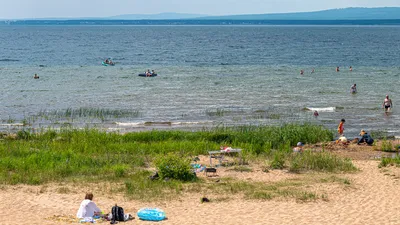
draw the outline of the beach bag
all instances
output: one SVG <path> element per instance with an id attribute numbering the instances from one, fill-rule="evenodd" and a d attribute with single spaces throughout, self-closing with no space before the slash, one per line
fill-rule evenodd
<path id="1" fill-rule="evenodd" d="M 125 221 L 124 216 L 124 210 L 123 208 L 116 205 L 114 206 L 113 206 L 111 211 L 112 215 L 112 221 Z"/>

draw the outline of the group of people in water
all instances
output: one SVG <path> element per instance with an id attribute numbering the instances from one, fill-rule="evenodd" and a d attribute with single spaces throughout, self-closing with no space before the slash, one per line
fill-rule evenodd
<path id="1" fill-rule="evenodd" d="M 338 65 L 336 68 L 336 72 L 340 72 L 340 68 Z M 300 74 L 303 75 L 304 75 L 305 71 L 302 69 L 301 71 L 300 69 Z M 349 69 L 350 72 L 354 71 L 353 70 L 352 66 L 350 66 Z M 311 71 L 311 73 L 314 73 L 315 71 L 314 67 Z"/>

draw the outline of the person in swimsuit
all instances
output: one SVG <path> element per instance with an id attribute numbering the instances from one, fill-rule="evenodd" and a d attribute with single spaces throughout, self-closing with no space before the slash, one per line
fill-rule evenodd
<path id="1" fill-rule="evenodd" d="M 336 72 L 339 72 L 340 70 L 338 65 L 336 68 Z"/>
<path id="2" fill-rule="evenodd" d="M 338 127 L 338 133 L 341 137 L 342 136 L 344 131 L 344 127 L 345 119 L 341 119 L 341 121 Z"/>
<path id="3" fill-rule="evenodd" d="M 352 70 L 352 66 L 350 66 L 349 69 L 350 73 Z"/>
<path id="4" fill-rule="evenodd" d="M 34 79 L 39 79 L 39 77 L 36 73 L 34 76 Z"/>
<path id="5" fill-rule="evenodd" d="M 351 92 L 353 94 L 355 94 L 357 91 L 356 84 L 353 84 L 351 87 L 350 93 Z"/>
<path id="6" fill-rule="evenodd" d="M 387 94 L 385 100 L 384 98 L 383 106 L 385 110 L 385 112 L 386 112 L 390 111 L 393 106 L 392 100 L 390 99 L 388 95 Z"/>

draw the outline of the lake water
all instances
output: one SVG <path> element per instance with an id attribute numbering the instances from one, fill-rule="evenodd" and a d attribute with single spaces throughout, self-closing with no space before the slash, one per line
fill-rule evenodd
<path id="1" fill-rule="evenodd" d="M 1 82 L 0 97 L 0 130 L 70 126 L 79 127 L 97 127 L 124 132 L 136 130 L 161 129 L 195 129 L 220 125 L 234 126 L 247 124 L 258 125 L 308 121 L 335 129 L 341 118 L 346 118 L 345 131 L 346 136 L 355 136 L 362 129 L 373 131 L 383 130 L 392 135 L 400 135 L 399 111 L 397 106 L 400 102 L 400 26 L 190 26 L 0 26 L 0 38 L 2 42 L 0 53 L 0 74 Z M 386 115 L 381 108 L 386 93 L 393 99 L 394 108 L 391 114 Z M 159 75 L 153 78 L 136 76 L 148 69 L 155 69 Z M 117 64 L 112 67 L 101 66 L 101 61 L 110 56 Z M 316 118 L 304 108 L 316 108 L 320 115 Z M 350 94 L 350 88 L 353 83 L 357 84 L 358 94 Z M 25 123 L 26 127 L 17 127 L 15 123 Z M 32 79 L 36 72 L 41 79 Z M 340 66 L 340 72 L 335 71 L 336 66 Z M 349 66 L 353 66 L 353 71 L 349 72 Z M 306 72 L 300 76 L 301 68 Z"/>

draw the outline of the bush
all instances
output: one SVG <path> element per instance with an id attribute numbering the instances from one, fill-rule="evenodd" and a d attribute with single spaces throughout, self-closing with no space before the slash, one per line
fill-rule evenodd
<path id="1" fill-rule="evenodd" d="M 196 179 L 196 175 L 195 174 L 192 170 L 189 159 L 173 154 L 169 154 L 165 156 L 160 156 L 160 157 L 156 159 L 155 164 L 158 171 L 159 175 L 162 179 L 169 178 L 184 181 L 192 181 Z"/>

